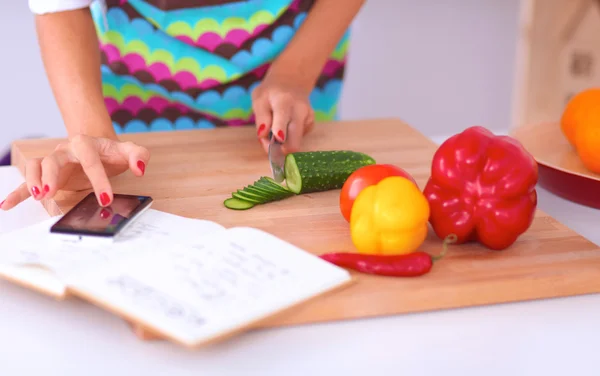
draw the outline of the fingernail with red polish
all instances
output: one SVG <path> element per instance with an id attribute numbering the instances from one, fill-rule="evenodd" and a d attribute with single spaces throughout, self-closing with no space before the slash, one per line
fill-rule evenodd
<path id="1" fill-rule="evenodd" d="M 277 133 L 277 137 L 283 142 L 285 140 L 285 136 L 282 130 L 279 130 Z"/>
<path id="2" fill-rule="evenodd" d="M 108 219 L 111 215 L 110 211 L 106 209 L 103 208 L 100 213 L 101 220 L 102 219 Z"/>
<path id="3" fill-rule="evenodd" d="M 39 189 L 35 186 L 33 187 L 32 188 L 32 193 L 34 196 L 38 196 L 40 193 Z"/>
<path id="4" fill-rule="evenodd" d="M 50 189 L 48 185 L 44 185 L 44 190 L 46 193 L 49 192 Z"/>
<path id="5" fill-rule="evenodd" d="M 145 172 L 145 167 L 146 167 L 144 162 L 140 160 L 140 161 L 137 162 L 137 166 L 141 171 L 143 175 Z"/>
<path id="6" fill-rule="evenodd" d="M 100 196 L 100 200 L 102 205 L 105 206 L 109 204 L 110 199 L 108 194 L 104 192 Z"/>
<path id="7" fill-rule="evenodd" d="M 0 201 L 0 208 L 2 208 L 2 207 L 5 202 L 5 201 L 4 199 L 1 203 Z"/>
<path id="8" fill-rule="evenodd" d="M 266 126 L 265 124 L 261 124 L 258 129 L 257 132 L 258 135 L 260 135 L 264 130 Z"/>

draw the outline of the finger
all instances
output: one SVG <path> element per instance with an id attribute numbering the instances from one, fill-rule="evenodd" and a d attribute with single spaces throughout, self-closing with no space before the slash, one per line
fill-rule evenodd
<path id="1" fill-rule="evenodd" d="M 100 138 L 95 140 L 100 158 L 103 163 L 108 164 L 107 168 L 110 173 L 117 171 L 122 172 L 122 165 L 126 164 L 129 169 L 137 176 L 144 176 L 150 157 L 150 153 L 147 149 L 132 142 L 121 142 L 109 139 Z M 114 171 L 111 170 L 112 167 Z"/>
<path id="2" fill-rule="evenodd" d="M 45 197 L 52 198 L 61 187 L 59 187 L 59 178 L 61 170 L 65 168 L 69 162 L 68 154 L 63 150 L 57 150 L 43 159 L 41 163 L 42 173 L 41 179 L 42 181 Z"/>
<path id="3" fill-rule="evenodd" d="M 111 218 L 113 214 L 112 210 L 109 209 L 111 208 L 102 208 L 98 214 L 101 220 L 107 220 Z"/>
<path id="4" fill-rule="evenodd" d="M 271 108 L 269 104 L 268 98 L 263 96 L 259 96 L 252 102 L 252 106 L 255 117 L 255 121 L 257 129 L 257 136 L 260 138 L 267 138 L 271 129 L 272 121 L 272 115 Z"/>
<path id="5" fill-rule="evenodd" d="M 134 174 L 139 177 L 143 176 L 150 159 L 150 153 L 147 149 L 132 142 L 117 142 L 116 145 L 119 152 L 123 157 L 125 159 L 128 161 L 129 167 Z"/>
<path id="6" fill-rule="evenodd" d="M 265 152 L 268 153 L 269 146 L 270 142 L 267 138 L 259 138 L 259 142 L 260 142 Z"/>
<path id="7" fill-rule="evenodd" d="M 308 118 L 308 107 L 301 105 L 296 105 L 293 109 L 291 121 L 288 128 L 287 140 L 283 147 L 285 154 L 296 152 L 300 150 L 301 145 L 304 133 L 304 129 L 306 122 Z"/>
<path id="8" fill-rule="evenodd" d="M 41 199 L 43 196 L 42 192 L 41 175 L 42 171 L 40 158 L 36 158 L 28 161 L 25 168 L 25 178 L 27 186 L 33 197 L 37 200 Z"/>
<path id="9" fill-rule="evenodd" d="M 293 106 L 293 102 L 290 96 L 286 95 L 277 95 L 272 101 L 273 120 L 271 128 L 273 134 L 280 142 L 284 142 L 287 138 L 288 125 L 292 117 Z"/>
<path id="10" fill-rule="evenodd" d="M 0 209 L 7 211 L 13 208 L 20 203 L 24 201 L 31 196 L 31 193 L 26 182 L 20 185 L 19 187 L 9 194 L 1 204 Z"/>
<path id="11" fill-rule="evenodd" d="M 79 162 L 84 172 L 90 181 L 98 201 L 101 206 L 107 206 L 112 202 L 113 196 L 112 188 L 99 155 L 99 146 L 96 139 L 85 137 L 76 137 L 71 140 L 70 147 L 71 151 L 74 156 Z"/>
<path id="12" fill-rule="evenodd" d="M 307 117 L 305 123 L 304 130 L 304 134 L 306 134 L 312 131 L 314 127 L 315 123 L 315 114 L 313 109 L 311 108 L 309 108 L 308 116 Z"/>

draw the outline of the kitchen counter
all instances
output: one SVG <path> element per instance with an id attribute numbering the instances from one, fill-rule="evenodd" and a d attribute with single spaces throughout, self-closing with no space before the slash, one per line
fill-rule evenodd
<path id="1" fill-rule="evenodd" d="M 164 342 L 142 342 L 135 338 L 121 319 L 85 303 L 77 301 L 57 302 L 1 281 L 2 299 L 0 314 L 0 374 L 24 376 L 38 374 L 63 376 L 120 374 L 135 375 L 169 374 L 174 375 L 249 375 L 362 375 L 368 372 L 373 374 L 436 375 L 455 371 L 463 375 L 551 375 L 572 372 L 578 375 L 596 374 L 595 350 L 600 341 L 596 334 L 600 327 L 596 319 L 600 306 L 600 296 L 595 295 L 451 310 L 262 330 L 246 334 L 231 341 L 194 352 L 181 349 Z M 597 230 L 598 211 L 569 203 L 539 188 L 539 205 L 542 210 L 595 243 L 600 245 L 600 234 Z M 18 221 L 23 224 L 40 216 L 39 206 L 32 205 L 17 212 L 0 213 L 0 229 Z M 22 181 L 13 168 L 0 169 L 0 196 Z M 74 197 L 62 197 L 55 209 L 68 206 Z"/>

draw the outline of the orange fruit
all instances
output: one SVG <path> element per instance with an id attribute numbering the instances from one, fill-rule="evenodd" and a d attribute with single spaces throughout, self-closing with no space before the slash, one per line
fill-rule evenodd
<path id="1" fill-rule="evenodd" d="M 560 122 L 561 130 L 571 145 L 575 148 L 580 159 L 587 169 L 596 173 L 600 173 L 600 88 L 594 88 L 585 90 L 575 95 L 568 103 L 563 112 Z"/>
<path id="2" fill-rule="evenodd" d="M 575 146 L 580 159 L 587 169 L 596 173 L 600 173 L 600 107 L 595 110 L 590 110 L 585 118 L 577 127 L 575 134 Z"/>

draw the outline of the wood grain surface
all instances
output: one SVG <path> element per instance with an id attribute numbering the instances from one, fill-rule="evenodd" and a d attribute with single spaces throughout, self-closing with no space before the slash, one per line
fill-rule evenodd
<path id="1" fill-rule="evenodd" d="M 511 248 L 499 252 L 487 250 L 476 244 L 451 247 L 447 257 L 435 265 L 430 274 L 416 278 L 388 278 L 356 274 L 358 281 L 350 287 L 322 297 L 266 324 L 274 326 L 352 319 L 582 294 L 600 292 L 600 248 L 539 210 L 531 227 Z M 265 230 L 314 254 L 338 251 L 353 251 L 348 225 L 338 210 L 339 191 L 334 191 L 304 195 L 242 211 L 227 210 L 222 203 L 233 191 L 251 183 L 262 175 L 270 175 L 267 157 L 257 141 L 253 127 L 127 135 L 122 137 L 148 147 L 152 154 L 145 178 L 137 178 L 127 173 L 113 180 L 115 192 L 153 196 L 156 201 L 153 208 L 187 217 L 209 219 L 227 226 L 251 226 Z M 303 148 L 313 150 L 349 149 L 370 154 L 380 163 L 391 163 L 403 167 L 414 176 L 420 187 L 424 187 L 430 171 L 430 164 L 436 145 L 420 133 L 398 119 L 375 120 L 318 124 L 305 141 Z M 60 140 L 26 140 L 13 143 L 13 161 L 23 172 L 26 160 L 48 154 Z M 65 212 L 88 192 L 60 194 L 55 202 L 45 202 L 46 207 L 51 214 Z M 442 242 L 431 232 L 422 249 L 435 254 L 441 251 Z"/>

